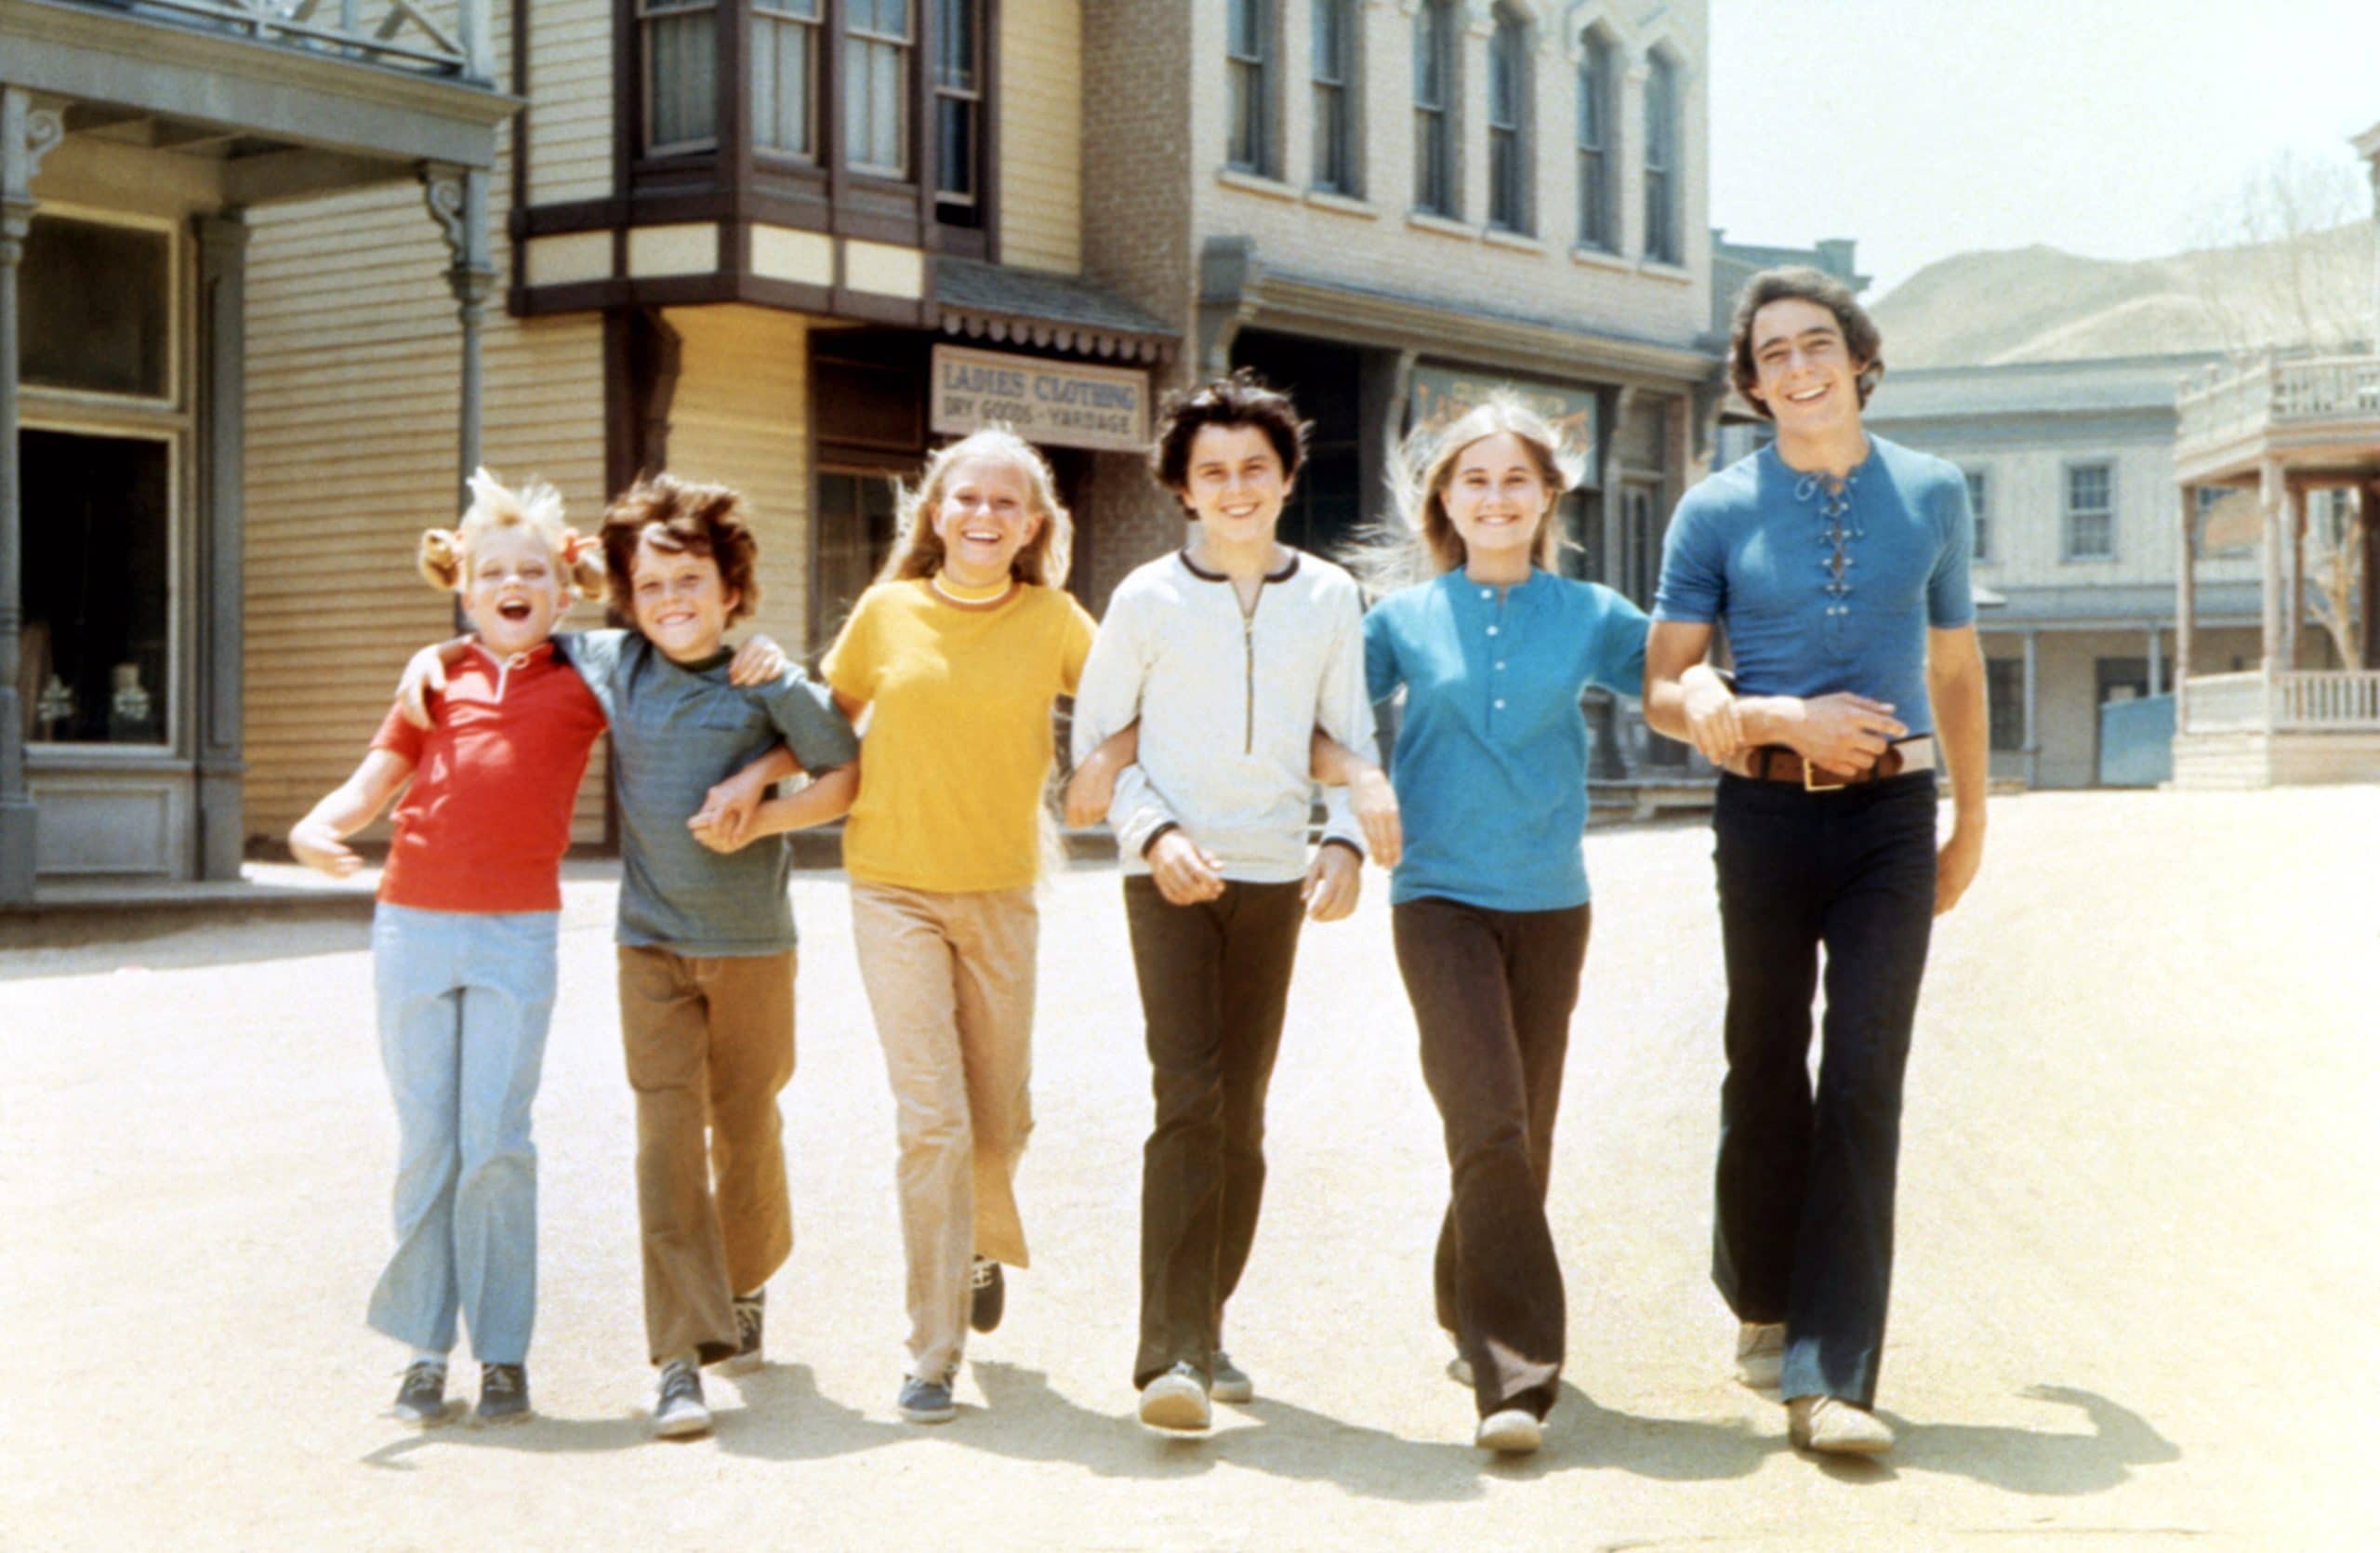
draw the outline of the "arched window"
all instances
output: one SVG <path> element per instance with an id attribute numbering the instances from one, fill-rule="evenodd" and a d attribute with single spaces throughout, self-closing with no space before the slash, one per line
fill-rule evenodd
<path id="1" fill-rule="evenodd" d="M 1515 232 L 1529 232 L 1530 135 L 1530 39 L 1527 20 L 1509 6 L 1497 6 L 1488 56 L 1489 225 Z"/>
<path id="2" fill-rule="evenodd" d="M 1355 0 L 1313 0 L 1312 72 L 1314 117 L 1313 183 L 1317 189 L 1352 195 L 1359 191 L 1355 156 L 1356 133 L 1355 126 L 1355 54 L 1358 20 Z"/>
<path id="3" fill-rule="evenodd" d="M 1454 112 L 1459 91 L 1458 60 L 1458 27 L 1453 0 L 1425 0 L 1416 14 L 1414 46 L 1415 206 L 1421 211 L 1450 217 L 1457 215 L 1454 128 Z"/>
<path id="4" fill-rule="evenodd" d="M 1586 248 L 1617 251 L 1613 130 L 1616 100 L 1613 48 L 1601 33 L 1591 31 L 1584 35 L 1579 70 L 1576 139 L 1578 169 L 1579 245 Z"/>
<path id="5" fill-rule="evenodd" d="M 1673 61 L 1657 51 L 1651 58 L 1645 93 L 1646 125 L 1644 164 L 1646 208 L 1646 256 L 1671 264 L 1682 263 L 1681 220 L 1679 214 L 1679 113 L 1677 72 Z"/>

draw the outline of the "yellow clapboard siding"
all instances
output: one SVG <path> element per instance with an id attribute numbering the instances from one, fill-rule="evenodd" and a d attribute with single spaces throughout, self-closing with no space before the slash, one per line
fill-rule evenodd
<path id="1" fill-rule="evenodd" d="M 612 34 L 613 7 L 582 0 L 514 0 L 530 5 L 530 125 L 526 170 L 530 202 L 538 205 L 610 196 L 614 192 L 612 154 L 614 81 Z"/>
<path id="2" fill-rule="evenodd" d="M 1080 51 L 1079 0 L 1007 0 L 1000 11 L 999 179 L 1000 258 L 1007 264 L 1068 272 L 1080 269 Z"/>
<path id="3" fill-rule="evenodd" d="M 673 396 L 668 454 L 670 470 L 683 477 L 714 480 L 733 485 L 746 496 L 760 547 L 759 577 L 762 598 L 753 622 L 796 656 L 806 656 L 810 490 L 807 386 L 808 325 L 800 316 L 739 305 L 670 310 L 666 316 L 683 339 L 680 379 Z"/>

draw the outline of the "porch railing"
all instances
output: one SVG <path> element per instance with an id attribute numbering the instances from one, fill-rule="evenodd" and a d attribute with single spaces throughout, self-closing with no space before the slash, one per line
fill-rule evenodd
<path id="1" fill-rule="evenodd" d="M 2260 670 L 2190 677 L 2186 685 L 2187 728 L 2192 733 L 2263 731 L 2266 727 L 2287 732 L 2380 731 L 2380 670 L 2283 670 L 2268 679 Z"/>
<path id="2" fill-rule="evenodd" d="M 2286 671 L 2275 676 L 2274 726 L 2290 730 L 2380 730 L 2380 670 Z"/>
<path id="3" fill-rule="evenodd" d="M 2267 429 L 2338 420 L 2380 419 L 2380 354 L 2280 361 L 2268 359 L 2242 366 L 2209 368 L 2205 375 L 2182 386 L 2176 396 L 2179 444 L 2188 446 L 2223 444 Z"/>
<path id="4" fill-rule="evenodd" d="M 451 30 L 431 16 L 421 0 L 80 0 L 85 5 L 250 36 L 263 43 L 322 52 L 427 74 L 489 80 L 493 73 L 488 0 L 457 0 Z"/>

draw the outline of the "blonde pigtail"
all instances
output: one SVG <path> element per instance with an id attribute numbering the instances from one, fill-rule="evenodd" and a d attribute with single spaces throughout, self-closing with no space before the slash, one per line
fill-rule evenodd
<path id="1" fill-rule="evenodd" d="M 416 561 L 420 575 L 436 590 L 451 592 L 458 589 L 462 574 L 462 542 L 456 531 L 441 528 L 429 528 L 420 537 Z"/>

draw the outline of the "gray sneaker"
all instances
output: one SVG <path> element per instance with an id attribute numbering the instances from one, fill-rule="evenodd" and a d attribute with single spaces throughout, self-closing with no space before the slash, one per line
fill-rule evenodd
<path id="1" fill-rule="evenodd" d="M 662 1438 L 681 1438 L 702 1434 L 711 1429 L 712 1416 L 705 1402 L 699 1373 L 694 1363 L 680 1359 L 665 1365 L 660 1374 L 653 1418 L 654 1434 Z"/>
<path id="2" fill-rule="evenodd" d="M 736 1296 L 732 1306 L 739 1340 L 737 1352 L 717 1365 L 720 1373 L 731 1375 L 744 1374 L 760 1369 L 765 1364 L 763 1344 L 765 1289 L 747 1295 Z"/>
<path id="3" fill-rule="evenodd" d="M 532 1414 L 524 1364 L 483 1364 L 482 1389 L 475 1414 L 477 1422 L 485 1425 L 514 1423 L 528 1419 Z"/>
<path id="4" fill-rule="evenodd" d="M 1251 1378 L 1235 1364 L 1225 1351 L 1217 1348 L 1211 1356 L 1210 1366 L 1211 1384 L 1208 1392 L 1212 1400 L 1233 1404 L 1244 1404 L 1252 1401 L 1254 1394 Z"/>
<path id="5" fill-rule="evenodd" d="M 405 1368 L 392 1412 L 397 1420 L 419 1427 L 429 1427 L 443 1421 L 446 1411 L 444 1392 L 446 1374 L 445 1366 L 416 1360 Z"/>
<path id="6" fill-rule="evenodd" d="M 948 1381 L 936 1382 L 912 1376 L 905 1379 L 896 1404 L 900 1414 L 907 1421 L 919 1424 L 949 1423 L 956 1415 L 956 1408 Z"/>

